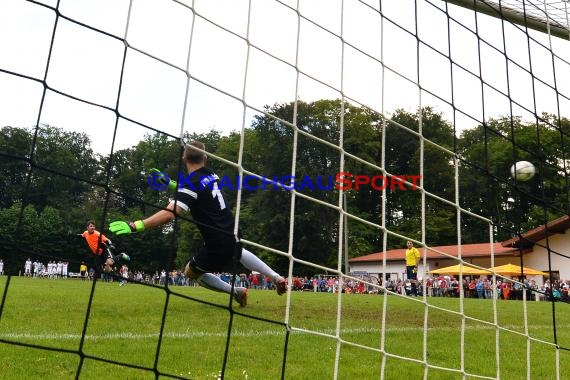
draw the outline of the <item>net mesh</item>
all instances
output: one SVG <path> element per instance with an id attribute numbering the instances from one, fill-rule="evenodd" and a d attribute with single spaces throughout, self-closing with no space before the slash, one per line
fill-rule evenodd
<path id="1" fill-rule="evenodd" d="M 5 280 L 0 311 L 1 347 L 72 354 L 76 378 L 106 375 L 120 367 L 153 377 L 188 378 L 196 376 L 246 377 L 240 366 L 251 351 L 236 351 L 234 344 L 247 346 L 247 337 L 264 336 L 272 343 L 254 358 L 274 365 L 251 377 L 302 377 L 318 359 L 291 347 L 305 344 L 313 353 L 326 346 L 325 377 L 340 378 L 462 377 L 498 379 L 516 373 L 518 378 L 563 378 L 561 354 L 570 346 L 558 338 L 556 323 L 566 322 L 553 305 L 552 324 L 536 327 L 531 323 L 537 312 L 524 292 L 512 315 L 500 315 L 496 284 L 508 276 L 494 273 L 492 297 L 484 315 L 473 313 L 463 294 L 452 306 L 431 301 L 425 282 L 422 297 L 409 297 L 372 277 L 363 278 L 347 272 L 348 257 L 358 242 L 348 230 L 372 230 L 382 254 L 374 269 L 381 280 L 396 270 L 385 253 L 399 241 L 412 239 L 421 250 L 420 274 L 427 277 L 429 262 L 438 259 L 466 265 L 462 244 L 477 237 L 487 248 L 492 267 L 499 256 L 496 235 L 500 232 L 514 235 L 513 247 L 523 250 L 524 219 L 505 213 L 511 206 L 502 199 L 512 195 L 515 207 L 530 199 L 539 206 L 548 236 L 550 216 L 561 217 L 567 213 L 567 194 L 562 190 L 545 195 L 543 187 L 531 194 L 499 176 L 492 152 L 494 138 L 508 144 L 510 159 L 530 154 L 543 174 L 550 169 L 566 176 L 564 152 L 560 162 L 548 161 L 541 150 L 543 128 L 555 129 L 560 137 L 553 144 L 565 152 L 567 132 L 563 126 L 564 110 L 570 109 L 568 30 L 567 2 L 295 1 L 129 1 L 107 1 L 103 6 L 101 1 L 13 1 L 0 4 L 1 34 L 29 36 L 22 43 L 4 39 L 0 73 L 0 87 L 17 89 L 2 92 L 6 125 L 33 126 L 34 136 L 29 155 L 13 154 L 4 145 L 0 153 L 6 160 L 23 163 L 26 181 L 24 204 L 32 200 L 34 180 L 65 177 L 93 187 L 94 208 L 102 210 L 100 225 L 106 224 L 107 212 L 119 202 L 151 209 L 162 206 L 123 191 L 114 184 L 113 161 L 139 137 L 155 132 L 174 142 L 219 125 L 239 133 L 237 154 L 231 157 L 209 152 L 210 160 L 241 175 L 273 175 L 270 167 L 255 166 L 257 142 L 249 139 L 246 130 L 251 124 L 282 132 L 287 138 L 272 140 L 275 151 L 282 146 L 291 176 L 311 165 L 304 161 L 304 146 L 318 146 L 335 173 L 352 167 L 377 175 L 398 175 L 398 157 L 417 156 L 408 169 L 422 178 L 418 182 L 402 181 L 414 206 L 405 210 L 387 187 L 379 191 L 371 213 L 358 212 L 349 191 L 322 197 L 303 189 L 272 199 L 273 214 L 285 214 L 282 233 L 288 236 L 286 245 L 261 244 L 245 235 L 243 244 L 285 260 L 291 282 L 299 271 L 325 272 L 336 279 L 331 285 L 336 297 L 325 312 L 333 317 L 324 326 L 318 317 L 304 315 L 290 292 L 279 311 L 261 316 L 236 311 L 224 301 L 212 302 L 172 288 L 147 284 L 141 287 L 163 299 L 150 331 L 138 332 L 136 309 L 131 316 L 134 329 L 114 334 L 100 334 L 101 325 L 111 323 L 103 300 L 110 295 L 95 282 L 79 297 L 88 304 L 82 325 L 61 333 L 6 331 L 17 325 L 7 317 L 12 295 L 25 298 L 12 275 Z M 50 152 L 41 145 L 43 129 L 52 125 L 88 134 L 99 154 L 109 157 L 103 174 L 97 177 L 69 169 L 66 162 L 45 162 Z M 324 220 L 335 220 L 329 230 L 334 261 L 303 258 L 300 244 L 309 249 L 315 241 L 303 241 L 295 225 L 308 215 L 316 219 L 314 225 L 328 227 Z M 446 141 L 429 134 L 440 116 L 432 108 L 444 115 L 455 138 L 472 125 L 482 126 L 483 133 L 471 141 L 484 140 L 481 156 L 462 157 L 456 140 Z M 306 100 L 338 99 L 332 120 L 339 134 L 330 136 L 306 119 Z M 375 313 L 355 317 L 345 285 L 350 284 L 390 295 L 378 298 Z M 108 346 L 121 339 L 150 343 L 155 351 L 132 362 L 110 356 Z M 206 347 L 216 351 L 217 359 L 205 358 L 193 373 L 160 364 L 165 357 L 185 357 Z M 367 122 L 357 125 L 357 135 L 373 124 L 379 133 L 369 135 L 376 156 L 362 154 L 363 146 L 355 146 L 352 113 L 357 107 L 366 110 Z M 183 327 L 199 324 L 185 308 L 195 304 L 211 312 L 212 323 L 203 331 L 182 331 L 168 323 L 173 314 Z M 478 207 L 463 208 L 473 183 L 462 183 L 462 169 L 467 167 L 479 174 L 489 196 L 470 202 Z M 440 212 L 455 216 L 455 223 L 441 228 L 459 247 L 453 255 L 434 244 L 443 232 L 428 222 Z M 547 239 L 539 245 L 549 259 L 549 269 L 568 262 L 564 250 Z M 520 143 L 513 121 L 521 117 L 533 128 L 535 146 Z M 235 201 L 237 227 L 248 212 L 241 191 Z M 445 162 L 450 188 L 430 180 Z M 17 253 L 49 259 L 61 257 L 20 246 Z M 413 151 L 392 144 L 396 134 L 420 147 Z M 550 365 L 535 377 L 532 366 L 546 356 Z M 522 366 L 502 354 L 507 348 L 526 360 Z M 32 52 L 37 60 L 11 60 L 23 51 Z M 405 216 L 413 234 L 399 232 Z M 487 120 L 504 117 L 502 126 Z M 267 104 L 287 104 L 284 110 Z M 24 220 L 24 205 L 18 220 Z"/>

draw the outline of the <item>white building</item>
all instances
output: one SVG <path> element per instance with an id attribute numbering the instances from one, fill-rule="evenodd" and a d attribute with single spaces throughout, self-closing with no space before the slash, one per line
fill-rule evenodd
<path id="1" fill-rule="evenodd" d="M 464 262 L 480 267 L 485 268 L 507 264 L 514 264 L 542 271 L 551 274 L 553 279 L 570 280 L 570 236 L 565 233 L 570 227 L 570 217 L 567 215 L 524 233 L 521 240 L 517 237 L 503 242 L 470 244 L 445 246 L 423 247 L 416 247 L 421 255 L 417 276 L 422 277 L 431 271 L 440 268 L 458 264 L 459 252 Z M 405 278 L 405 247 L 371 254 L 355 258 L 349 260 L 350 272 L 367 272 L 371 275 L 381 278 L 384 273 L 386 278 L 394 279 Z M 532 276 L 540 284 L 546 279 L 541 276 Z"/>

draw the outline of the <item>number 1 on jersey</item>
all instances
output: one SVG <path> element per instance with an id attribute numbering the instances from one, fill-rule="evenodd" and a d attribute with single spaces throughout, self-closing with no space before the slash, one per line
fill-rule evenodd
<path id="1" fill-rule="evenodd" d="M 212 197 L 217 199 L 219 203 L 221 211 L 222 209 L 223 211 L 226 207 L 225 201 L 221 192 L 218 187 L 217 182 L 214 182 L 212 188 Z"/>

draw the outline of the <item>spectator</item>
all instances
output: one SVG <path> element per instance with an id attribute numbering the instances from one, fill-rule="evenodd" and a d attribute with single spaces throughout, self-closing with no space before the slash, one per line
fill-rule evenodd
<path id="1" fill-rule="evenodd" d="M 484 291 L 486 300 L 487 299 L 491 299 L 493 298 L 493 294 L 492 283 L 488 278 L 486 278 L 483 280 L 484 286 Z"/>
<path id="2" fill-rule="evenodd" d="M 479 279 L 476 284 L 477 297 L 481 299 L 485 298 L 484 280 Z"/>
<path id="3" fill-rule="evenodd" d="M 510 295 L 511 289 L 510 281 L 506 280 L 502 282 L 501 290 L 503 297 L 504 300 L 508 300 L 510 299 Z"/>

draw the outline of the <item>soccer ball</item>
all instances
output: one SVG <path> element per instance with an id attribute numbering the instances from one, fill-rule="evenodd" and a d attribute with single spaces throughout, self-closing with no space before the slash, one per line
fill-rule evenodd
<path id="1" fill-rule="evenodd" d="M 525 161 L 519 161 L 511 166 L 510 171 L 512 178 L 519 181 L 527 181 L 531 179 L 535 175 L 536 171 L 535 166 L 531 162 Z"/>

